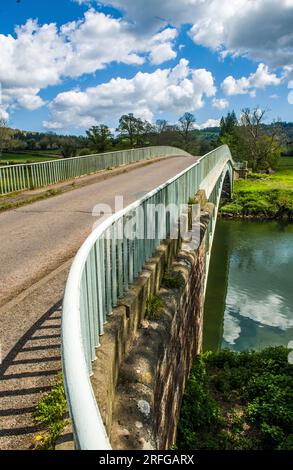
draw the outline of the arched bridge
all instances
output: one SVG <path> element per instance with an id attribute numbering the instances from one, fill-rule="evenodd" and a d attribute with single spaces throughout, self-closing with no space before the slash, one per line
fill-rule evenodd
<path id="1" fill-rule="evenodd" d="M 64 381 L 70 414 L 72 420 L 76 447 L 80 449 L 111 449 L 110 440 L 103 422 L 96 397 L 92 388 L 91 377 L 98 347 L 104 348 L 101 340 L 107 320 L 134 281 L 142 274 L 145 264 L 154 254 L 164 240 L 173 237 L 182 238 L 182 225 L 178 231 L 179 222 L 186 213 L 186 206 L 199 191 L 204 192 L 207 200 L 214 205 L 207 228 L 204 279 L 203 285 L 205 286 L 208 273 L 209 259 L 215 228 L 220 199 L 224 183 L 228 183 L 227 189 L 232 193 L 233 177 L 233 162 L 228 146 L 222 146 L 204 156 L 172 178 L 128 206 L 110 216 L 94 230 L 79 250 L 71 268 L 66 287 L 63 308 L 62 335 L 62 354 Z M 176 149 L 176 155 L 189 155 Z"/>

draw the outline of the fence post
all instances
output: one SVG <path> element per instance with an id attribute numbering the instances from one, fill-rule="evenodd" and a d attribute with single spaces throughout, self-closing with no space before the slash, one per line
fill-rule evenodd
<path id="1" fill-rule="evenodd" d="M 32 166 L 28 164 L 25 168 L 26 172 L 27 182 L 27 188 L 30 189 L 35 189 L 34 187 L 32 171 Z"/>

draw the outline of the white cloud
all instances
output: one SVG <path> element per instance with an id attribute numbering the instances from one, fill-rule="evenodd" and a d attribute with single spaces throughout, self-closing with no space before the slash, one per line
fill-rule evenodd
<path id="1" fill-rule="evenodd" d="M 154 64 L 160 64 L 168 60 L 176 58 L 176 53 L 173 46 L 177 35 L 176 29 L 167 27 L 160 33 L 153 35 L 138 36 L 132 25 L 121 19 L 114 18 L 91 9 L 85 13 L 83 19 L 65 24 L 59 28 L 54 23 L 39 25 L 37 21 L 30 19 L 23 25 L 15 28 L 15 36 L 0 34 L 0 48 L 1 52 L 0 71 L 0 81 L 3 91 L 3 95 L 7 105 L 19 106 L 29 110 L 36 109 L 45 104 L 39 95 L 41 90 L 51 85 L 59 84 L 64 77 L 78 77 L 86 73 L 92 73 L 105 67 L 113 61 L 140 66 L 148 58 Z"/>
<path id="2" fill-rule="evenodd" d="M 170 44 L 166 43 L 161 43 L 163 44 L 158 44 L 153 47 L 150 56 L 152 64 L 160 64 L 168 60 L 170 60 L 176 58 L 176 53 L 172 48 Z"/>
<path id="3" fill-rule="evenodd" d="M 223 339 L 228 343 L 232 345 L 236 343 L 234 342 L 239 338 L 241 333 L 241 329 L 239 320 L 228 313 L 227 312 L 225 313 L 224 326 Z"/>
<path id="4" fill-rule="evenodd" d="M 220 123 L 220 120 L 216 119 L 210 119 L 212 118 L 208 119 L 208 120 L 201 124 L 195 124 L 195 127 L 200 130 L 203 129 L 214 127 L 219 127 Z"/>
<path id="5" fill-rule="evenodd" d="M 151 38 L 149 47 L 150 51 L 150 59 L 151 63 L 157 65 L 161 64 L 165 62 L 176 58 L 177 54 L 173 48 L 173 41 L 177 38 L 178 34 L 177 30 L 174 28 L 168 28 L 157 34 Z"/>
<path id="6" fill-rule="evenodd" d="M 269 72 L 269 67 L 262 63 L 260 63 L 255 73 L 250 74 L 248 77 L 241 77 L 240 79 L 236 79 L 230 75 L 223 81 L 221 86 L 224 93 L 228 95 L 246 94 L 250 94 L 251 96 L 255 96 L 255 89 L 260 88 L 264 88 L 268 86 L 276 86 L 282 84 L 283 77 L 279 77 L 275 74 Z"/>
<path id="7" fill-rule="evenodd" d="M 0 105 L 0 119 L 2 119 L 6 121 L 8 121 L 9 117 L 9 114 L 5 108 L 5 107 Z"/>
<path id="8" fill-rule="evenodd" d="M 82 19 L 67 23 L 60 27 L 53 23 L 40 25 L 36 20 L 30 19 L 23 25 L 16 28 L 15 35 L 0 34 L 1 59 L 0 64 L 0 84 L 2 81 L 5 112 L 12 108 L 21 107 L 32 110 L 45 105 L 44 100 L 40 96 L 41 91 L 49 86 L 60 84 L 66 77 L 76 78 L 86 73 L 93 73 L 104 68 L 113 61 L 140 67 L 147 60 L 154 65 L 160 65 L 166 61 L 175 59 L 177 55 L 176 42 L 179 27 L 183 24 L 189 24 L 189 35 L 195 43 L 208 47 L 218 52 L 222 58 L 229 54 L 233 56 L 242 55 L 261 62 L 255 74 L 237 79 L 232 76 L 227 77 L 221 86 L 227 95 L 246 94 L 255 95 L 255 90 L 270 85 L 279 85 L 282 81 L 276 74 L 272 73 L 264 63 L 268 64 L 272 67 L 283 66 L 283 78 L 289 78 L 293 72 L 293 0 L 219 0 L 148 0 L 147 7 L 144 0 L 98 0 L 100 1 L 76 0 L 89 5 L 111 5 L 122 10 L 122 18 L 112 17 L 90 7 Z M 190 92 L 186 89 L 191 86 L 187 82 L 180 85 L 180 89 L 168 89 L 169 96 L 174 93 L 173 100 L 182 101 Z M 224 100 L 214 99 L 213 106 L 219 109 L 227 107 Z M 200 91 L 194 95 L 198 106 L 203 105 Z M 200 83 L 200 71 L 194 79 Z M 79 117 L 84 123 L 87 119 Z M 147 105 L 147 109 L 156 107 Z M 182 45 L 178 45 L 179 51 Z"/>
<path id="9" fill-rule="evenodd" d="M 261 301 L 250 296 L 243 292 L 236 291 L 233 287 L 228 292 L 226 303 L 227 303 L 227 307 L 234 311 L 238 309 L 240 315 L 255 321 L 264 326 L 269 326 L 278 328 L 284 331 L 293 327 L 293 320 L 289 306 L 285 306 L 283 299 L 276 294 L 270 293 L 265 297 Z"/>
<path id="10" fill-rule="evenodd" d="M 101 122 L 110 122 L 118 118 L 123 113 L 133 112 L 138 116 L 151 121 L 155 114 L 166 113 L 180 113 L 186 111 L 194 111 L 204 106 L 204 97 L 215 96 L 216 90 L 212 74 L 205 69 L 191 69 L 187 60 L 182 59 L 177 66 L 172 69 L 158 69 L 152 73 L 138 73 L 131 79 L 117 78 L 95 87 L 88 88 L 84 91 L 74 90 L 58 94 L 50 106 L 54 125 L 61 124 L 65 127 L 73 126 L 83 128 Z"/>
<path id="11" fill-rule="evenodd" d="M 29 110 L 33 110 L 37 109 L 45 104 L 45 103 L 40 96 L 37 96 L 41 89 L 28 86 L 26 87 L 9 87 L 5 88 L 5 85 L 2 89 L 2 101 L 8 110 L 10 108 L 22 107 Z"/>
<path id="12" fill-rule="evenodd" d="M 220 99 L 214 98 L 212 102 L 212 106 L 218 109 L 226 109 L 229 105 L 229 101 L 226 99 Z"/>
<path id="13" fill-rule="evenodd" d="M 145 0 L 98 0 L 100 4 L 111 5 L 120 9 L 128 18 L 134 22 L 138 30 L 153 32 L 168 24 L 179 26 L 183 24 L 191 24 L 190 35 L 195 43 L 220 51 L 225 51 L 230 54 L 247 56 L 255 60 L 265 62 L 274 67 L 279 66 L 293 66 L 293 27 L 293 0 L 287 0 L 161 0 L 148 0 L 146 8 Z"/>
<path id="14" fill-rule="evenodd" d="M 63 125 L 61 123 L 57 122 L 43 121 L 43 123 L 42 124 L 44 129 L 53 130 L 62 129 L 63 127 Z"/>

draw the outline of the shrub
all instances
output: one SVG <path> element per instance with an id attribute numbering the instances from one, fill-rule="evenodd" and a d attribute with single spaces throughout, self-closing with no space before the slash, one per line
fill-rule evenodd
<path id="1" fill-rule="evenodd" d="M 179 449 L 251 449 L 293 449 L 293 405 L 292 400 L 293 378 L 293 367 L 288 362 L 288 350 L 283 347 L 271 347 L 259 352 L 250 351 L 238 353 L 226 350 L 215 353 L 200 355 L 193 366 L 184 396 L 179 424 L 178 440 L 177 445 Z"/>

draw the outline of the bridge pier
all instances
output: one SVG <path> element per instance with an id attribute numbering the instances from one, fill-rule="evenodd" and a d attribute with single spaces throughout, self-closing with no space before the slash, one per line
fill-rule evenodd
<path id="1" fill-rule="evenodd" d="M 202 349 L 203 314 L 206 252 L 209 244 L 208 226 L 214 211 L 214 205 L 207 202 L 202 190 L 198 195 L 198 201 L 201 205 L 200 243 L 196 251 L 190 241 L 170 240 L 161 245 L 155 256 L 147 263 L 143 272 L 113 313 L 105 327 L 105 333 L 101 340 L 101 347 L 97 351 L 97 359 L 94 364 L 92 383 L 99 406 L 113 449 L 169 449 L 175 441 L 181 403 L 186 381 L 194 358 Z M 164 312 L 155 320 L 145 319 L 146 301 L 152 295 L 158 295 L 164 302 Z M 182 284 L 181 289 L 171 289 L 160 285 L 166 269 L 181 274 Z"/>

